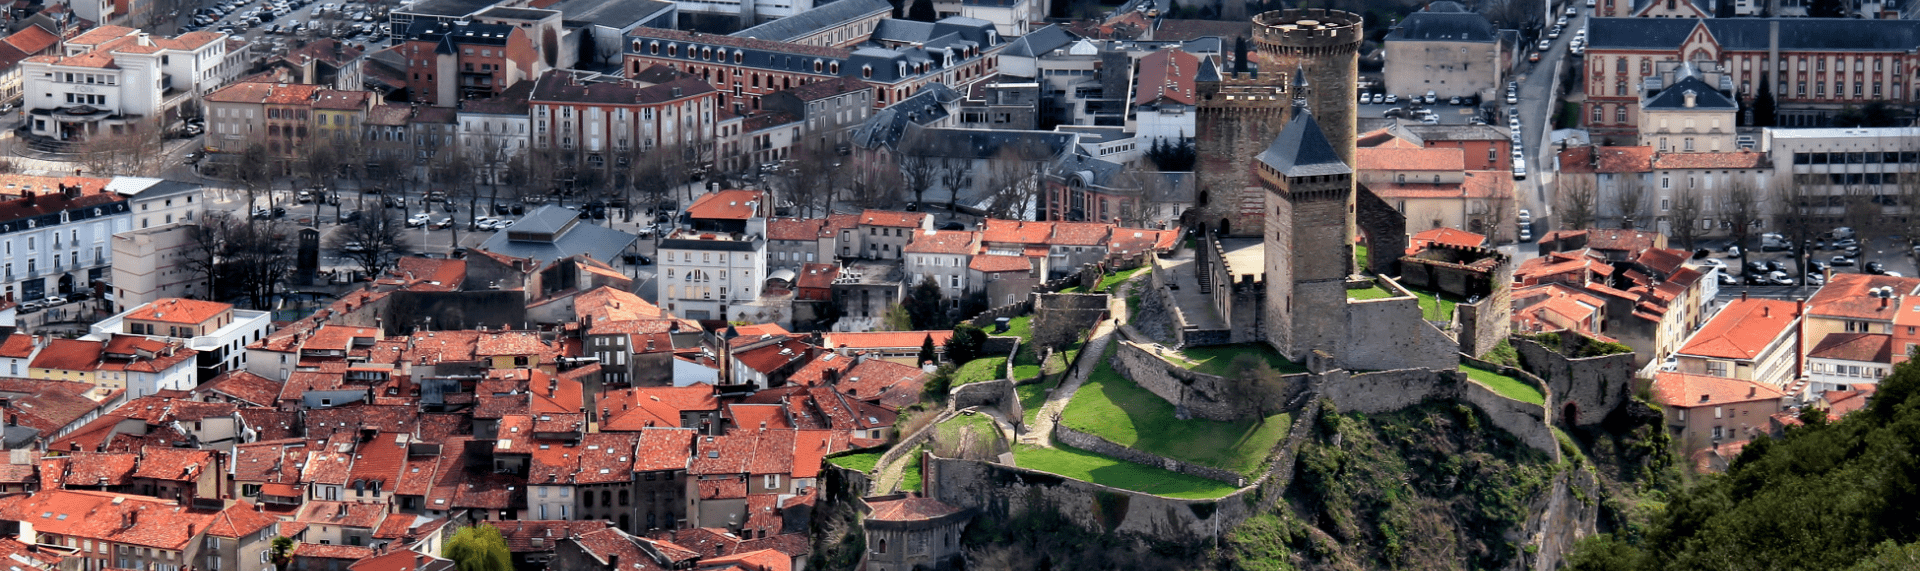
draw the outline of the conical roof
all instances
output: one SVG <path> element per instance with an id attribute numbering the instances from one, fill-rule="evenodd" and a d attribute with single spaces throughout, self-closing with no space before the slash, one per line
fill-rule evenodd
<path id="1" fill-rule="evenodd" d="M 1303 108 L 1296 108 L 1296 114 L 1265 151 L 1258 155 L 1257 159 L 1287 177 L 1321 176 L 1345 174 L 1352 174 L 1352 170 L 1335 151 L 1314 118 Z"/>

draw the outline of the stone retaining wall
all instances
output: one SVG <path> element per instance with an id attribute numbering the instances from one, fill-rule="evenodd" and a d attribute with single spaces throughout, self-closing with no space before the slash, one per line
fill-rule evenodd
<path id="1" fill-rule="evenodd" d="M 1600 423 L 1614 410 L 1624 404 L 1631 397 L 1635 360 L 1634 354 L 1629 353 L 1583 358 L 1571 358 L 1529 339 L 1514 337 L 1511 342 L 1519 354 L 1521 366 L 1531 374 L 1547 380 L 1541 386 L 1547 387 L 1548 402 L 1556 416 L 1564 417 L 1570 425 L 1586 427 Z"/>
<path id="2" fill-rule="evenodd" d="M 1456 397 L 1463 374 L 1453 371 L 1433 371 L 1422 369 L 1353 373 L 1342 371 L 1330 371 L 1321 387 L 1322 395 L 1333 402 L 1340 412 L 1359 412 L 1371 414 L 1389 412 L 1413 406 L 1429 399 L 1443 399 Z"/>
<path id="3" fill-rule="evenodd" d="M 1494 425 L 1514 436 L 1520 442 L 1543 452 L 1556 463 L 1561 459 L 1557 438 L 1552 431 L 1546 410 L 1540 406 L 1508 398 L 1475 381 L 1469 380 L 1463 384 L 1459 399 L 1472 404 L 1486 414 Z"/>
<path id="4" fill-rule="evenodd" d="M 1254 504 L 1245 495 L 1259 488 L 1250 486 L 1218 499 L 1177 499 L 1110 487 L 1029 469 L 979 461 L 928 457 L 922 471 L 926 494 L 955 507 L 979 510 L 984 517 L 1002 520 L 1034 512 L 1054 512 L 1086 530 L 1101 533 L 1127 535 L 1185 544 L 1208 544 L 1252 515 Z"/>
<path id="5" fill-rule="evenodd" d="M 1245 477 L 1231 471 L 1191 463 L 1150 453 L 1118 444 L 1099 436 L 1067 427 L 1063 423 L 1055 422 L 1053 433 L 1055 440 L 1070 446 L 1134 463 L 1221 482 L 1238 487 L 1244 487 L 1248 483 Z"/>
<path id="6" fill-rule="evenodd" d="M 974 407 L 996 407 L 1006 412 L 1010 418 L 1017 420 L 1023 418 L 1023 409 L 1016 391 L 1014 381 L 1005 379 L 972 383 L 953 388 L 950 392 L 949 410 L 959 410 Z"/>

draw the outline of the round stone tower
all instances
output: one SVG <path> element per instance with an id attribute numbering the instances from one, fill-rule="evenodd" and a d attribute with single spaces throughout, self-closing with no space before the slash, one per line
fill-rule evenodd
<path id="1" fill-rule="evenodd" d="M 1253 30 L 1258 52 L 1257 60 L 1262 77 L 1278 79 L 1304 68 L 1310 91 L 1306 96 L 1309 108 L 1324 130 L 1329 142 L 1347 165 L 1353 165 L 1356 130 L 1357 64 L 1358 49 L 1363 39 L 1362 16 L 1350 12 L 1320 9 L 1289 9 L 1262 13 L 1253 18 Z"/>

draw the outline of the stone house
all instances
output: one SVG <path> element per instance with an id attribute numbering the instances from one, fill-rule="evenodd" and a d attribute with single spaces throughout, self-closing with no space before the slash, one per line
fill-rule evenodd
<path id="1" fill-rule="evenodd" d="M 912 286 L 917 286 L 924 280 L 931 280 L 939 286 L 942 294 L 948 301 L 950 310 L 957 310 L 963 298 L 979 289 L 979 285 L 970 281 L 967 269 L 973 255 L 979 252 L 980 236 L 979 232 L 927 230 L 914 229 L 910 241 L 903 250 L 905 270 Z"/>
<path id="2" fill-rule="evenodd" d="M 1783 392 L 1801 376 L 1798 368 L 1803 312 L 1800 302 L 1760 299 L 1741 299 L 1729 303 L 1711 320 L 1691 337 L 1675 354 L 1678 372 L 1753 381 Z"/>
<path id="3" fill-rule="evenodd" d="M 1384 39 L 1386 65 L 1383 72 L 1388 92 L 1403 95 L 1433 92 L 1442 99 L 1457 96 L 1492 97 L 1505 83 L 1505 72 L 1515 47 L 1501 42 L 1501 33 L 1485 16 L 1467 10 L 1457 2 L 1430 3 L 1426 9 L 1412 13 L 1393 26 Z"/>
<path id="4" fill-rule="evenodd" d="M 1754 381 L 1688 373 L 1656 372 L 1652 387 L 1653 399 L 1664 408 L 1668 428 L 1680 445 L 1681 451 L 1686 454 L 1725 443 L 1749 440 L 1752 436 L 1768 432 L 1770 416 L 1782 410 L 1785 396 L 1777 387 Z"/>
<path id="5" fill-rule="evenodd" d="M 864 567 L 870 571 L 907 571 L 923 568 L 936 568 L 959 556 L 961 551 L 960 535 L 973 516 L 972 511 L 949 505 L 932 498 L 917 495 L 893 494 L 862 499 L 863 522 L 867 545 Z"/>
<path id="6" fill-rule="evenodd" d="M 1730 152 L 1735 150 L 1735 128 L 1738 122 L 1739 105 L 1733 97 L 1731 79 L 1719 73 L 1706 73 L 1691 65 L 1683 65 L 1657 76 L 1644 79 L 1644 95 L 1640 101 L 1639 146 L 1652 146 L 1657 152 Z"/>

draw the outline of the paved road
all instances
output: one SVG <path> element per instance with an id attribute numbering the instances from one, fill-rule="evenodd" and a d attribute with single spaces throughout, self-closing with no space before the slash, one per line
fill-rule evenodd
<path id="1" fill-rule="evenodd" d="M 1520 114 L 1529 177 L 1516 186 L 1520 207 L 1530 209 L 1536 220 L 1535 237 L 1551 229 L 1552 211 L 1553 152 L 1549 143 L 1552 117 L 1563 99 L 1557 91 L 1560 76 L 1570 72 L 1569 45 L 1577 30 L 1585 28 L 1586 13 L 1583 7 L 1579 15 L 1569 18 L 1569 23 L 1559 39 L 1551 41 L 1550 49 L 1542 53 L 1541 62 L 1529 64 L 1519 74 L 1521 104 L 1514 107 Z M 1557 19 L 1562 13 L 1548 16 L 1549 20 Z M 1535 51 L 1536 46 L 1528 46 L 1528 53 Z"/>

